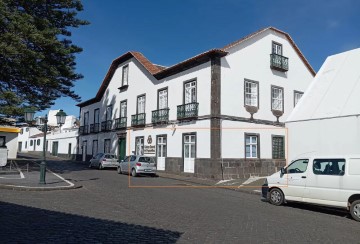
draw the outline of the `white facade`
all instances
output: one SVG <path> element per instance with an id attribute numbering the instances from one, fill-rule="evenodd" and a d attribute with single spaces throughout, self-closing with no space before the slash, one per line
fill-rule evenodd
<path id="1" fill-rule="evenodd" d="M 6 162 L 4 157 L 5 155 L 3 154 L 7 154 L 6 158 L 11 159 L 16 159 L 17 157 L 18 143 L 18 135 L 19 129 L 14 127 L 6 127 L 0 126 L 0 166 L 5 166 Z"/>
<path id="2" fill-rule="evenodd" d="M 290 159 L 300 155 L 309 153 L 326 155 L 333 154 L 343 155 L 346 154 L 360 154 L 360 121 L 359 117 L 360 113 L 360 71 L 357 64 L 360 62 L 360 49 L 356 49 L 328 57 L 321 68 L 296 108 L 285 122 L 289 132 L 289 153 Z"/>
<path id="3" fill-rule="evenodd" d="M 295 106 L 294 100 L 295 92 L 302 94 L 310 83 L 315 73 L 288 34 L 273 28 L 266 28 L 224 48 L 211 50 L 168 68 L 161 68 L 152 64 L 138 53 L 128 53 L 114 60 L 97 94 L 94 98 L 79 104 L 81 117 L 79 142 L 84 161 L 88 160 L 90 156 L 106 150 L 121 156 L 138 153 L 137 146 L 142 145 L 142 154 L 159 157 L 159 145 L 165 142 L 161 137 L 165 138 L 166 144 L 165 163 L 165 170 L 207 175 L 205 167 L 219 167 L 216 163 L 206 166 L 209 160 L 232 160 L 248 158 L 257 159 L 272 159 L 273 137 L 279 137 L 285 151 L 286 131 L 283 123 Z M 270 57 L 275 42 L 281 52 L 277 56 L 281 57 L 285 65 L 276 69 L 270 65 Z M 153 120 L 152 112 L 158 113 L 164 103 L 169 110 L 169 115 L 165 123 L 158 125 Z M 147 118 L 141 127 L 131 123 L 131 116 L 145 112 Z M 125 116 L 128 120 L 125 127 L 117 128 L 115 120 Z M 192 103 L 198 103 L 198 109 L 195 116 L 190 116 L 184 120 L 183 115 L 193 111 Z M 121 115 L 121 101 L 126 101 L 127 105 L 126 113 Z M 256 85 L 256 89 L 246 90 L 245 85 L 249 81 Z M 167 89 L 167 99 L 159 98 L 161 89 Z M 101 123 L 108 121 L 111 126 L 110 130 L 101 127 Z M 247 106 L 249 95 L 256 106 Z M 257 150 L 253 153 L 246 155 L 246 150 Z M 186 165 L 195 164 L 186 170 Z M 185 108 L 187 112 L 183 114 L 181 108 Z M 144 107 L 142 96 L 146 97 Z M 126 144 L 125 153 L 123 148 L 122 143 Z M 256 109 L 252 116 L 248 111 L 252 111 Z M 281 152 L 285 158 L 287 152 Z"/>

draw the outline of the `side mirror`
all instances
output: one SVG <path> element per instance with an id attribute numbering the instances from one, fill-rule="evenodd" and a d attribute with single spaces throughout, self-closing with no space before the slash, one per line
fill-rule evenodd
<path id="1" fill-rule="evenodd" d="M 286 173 L 285 168 L 282 167 L 280 170 L 281 172 L 281 174 L 285 174 Z"/>

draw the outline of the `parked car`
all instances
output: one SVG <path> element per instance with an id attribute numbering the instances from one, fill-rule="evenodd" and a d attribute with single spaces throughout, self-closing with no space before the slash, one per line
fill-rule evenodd
<path id="1" fill-rule="evenodd" d="M 116 155 L 115 154 L 103 153 L 97 153 L 90 161 L 90 163 L 89 168 L 96 167 L 99 169 L 101 169 L 109 167 L 118 167 L 119 165 L 119 163 Z"/>
<path id="2" fill-rule="evenodd" d="M 146 174 L 154 176 L 156 175 L 156 164 L 154 158 L 152 157 L 140 155 L 131 155 L 124 158 L 125 159 L 120 161 L 120 165 L 118 166 L 117 171 L 119 174 L 126 173 L 130 174 L 134 177 L 138 175 L 139 174 Z"/>
<path id="3" fill-rule="evenodd" d="M 353 156 L 344 155 L 336 156 L 317 156 L 303 157 L 295 160 L 285 168 L 281 168 L 281 170 L 267 178 L 262 188 L 262 196 L 263 200 L 268 201 L 273 204 L 278 206 L 289 201 L 293 201 L 327 206 L 347 209 L 355 220 L 360 221 L 360 155 Z"/>

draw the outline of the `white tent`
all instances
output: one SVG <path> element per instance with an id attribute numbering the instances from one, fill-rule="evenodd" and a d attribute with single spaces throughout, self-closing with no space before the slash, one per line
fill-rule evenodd
<path id="1" fill-rule="evenodd" d="M 360 154 L 360 48 L 328 57 L 323 65 L 299 102 L 286 121 L 286 126 L 288 129 L 288 154 L 289 160 L 306 153 L 327 154 Z"/>

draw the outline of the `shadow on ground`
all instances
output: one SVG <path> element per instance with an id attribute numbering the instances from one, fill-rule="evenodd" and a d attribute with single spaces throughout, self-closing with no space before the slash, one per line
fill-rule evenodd
<path id="1" fill-rule="evenodd" d="M 167 243 L 175 243 L 180 238 L 181 233 L 172 231 L 143 226 L 93 218 L 30 207 L 4 202 L 0 202 L 0 223 L 1 227 L 0 236 L 1 243 L 95 243 Z"/>

